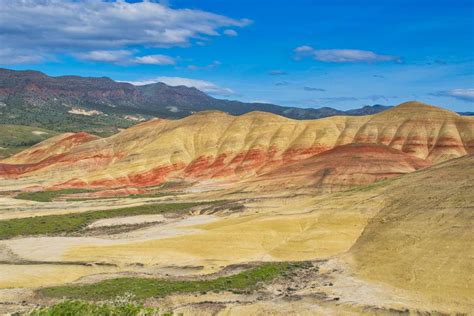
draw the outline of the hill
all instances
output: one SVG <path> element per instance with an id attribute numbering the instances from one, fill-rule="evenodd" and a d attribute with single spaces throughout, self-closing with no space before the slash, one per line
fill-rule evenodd
<path id="1" fill-rule="evenodd" d="M 409 102 L 375 115 L 358 117 L 340 116 L 315 120 L 298 121 L 268 113 L 254 112 L 239 116 L 233 116 L 220 112 L 203 112 L 178 120 L 154 120 L 139 124 L 110 137 L 99 139 L 87 137 L 85 142 L 74 143 L 61 153 L 47 148 L 57 148 L 62 138 L 57 138 L 14 156 L 2 161 L 3 177 L 36 176 L 67 186 L 142 186 L 155 185 L 172 179 L 191 181 L 210 179 L 214 181 L 239 181 L 255 177 L 309 158 L 316 159 L 317 155 L 342 145 L 355 144 L 371 144 L 383 146 L 383 154 L 375 157 L 397 161 L 394 166 L 381 171 L 381 175 L 412 171 L 420 167 L 462 156 L 474 152 L 474 118 L 464 117 L 452 112 L 416 102 Z M 374 147 L 359 147 L 359 153 L 364 160 L 373 153 Z M 41 156 L 37 153 L 38 146 L 42 147 Z M 310 162 L 301 162 L 310 165 L 315 166 Z M 365 171 L 377 168 L 373 166 Z M 358 163 L 351 163 L 356 168 Z"/>
<path id="2" fill-rule="evenodd" d="M 26 126 L 6 124 L 0 124 L 0 159 L 3 159 L 28 148 L 29 147 L 38 143 L 50 137 L 54 136 L 58 134 L 57 132 L 40 128 Z"/>
<path id="3" fill-rule="evenodd" d="M 363 115 L 376 113 L 389 108 L 380 105 L 364 107 L 346 112 L 327 107 L 318 109 L 285 107 L 271 104 L 242 102 L 216 99 L 195 88 L 180 86 L 175 87 L 160 83 L 137 86 L 127 83 L 114 81 L 107 77 L 97 78 L 70 76 L 51 77 L 37 71 L 19 71 L 0 69 L 0 124 L 16 124 L 39 127 L 65 132 L 74 132 L 85 131 L 102 136 L 108 136 L 123 128 L 126 128 L 140 121 L 154 117 L 169 118 L 182 118 L 197 112 L 207 110 L 219 110 L 236 116 L 253 111 L 264 111 L 296 119 L 314 119 L 337 115 Z"/>
<path id="4" fill-rule="evenodd" d="M 408 291 L 416 298 L 430 301 L 434 304 L 449 303 L 453 310 L 468 310 L 474 288 L 472 253 L 474 249 L 472 235 L 474 202 L 472 197 L 474 176 L 474 156 L 470 155 L 465 157 L 449 161 L 424 170 L 409 174 L 369 190 L 386 198 L 384 205 L 375 217 L 371 219 L 360 237 L 350 250 L 348 255 L 357 275 L 369 280 L 390 285 Z"/>
<path id="5" fill-rule="evenodd" d="M 362 185 L 410 173 L 429 166 L 430 162 L 385 145 L 377 144 L 359 144 L 358 143 L 339 146 L 303 160 L 298 160 L 282 166 L 258 177 L 245 185 L 247 191 L 251 191 L 253 187 L 257 191 L 264 191 L 280 189 L 298 189 L 303 187 L 325 192 L 340 191 L 358 185 Z"/>

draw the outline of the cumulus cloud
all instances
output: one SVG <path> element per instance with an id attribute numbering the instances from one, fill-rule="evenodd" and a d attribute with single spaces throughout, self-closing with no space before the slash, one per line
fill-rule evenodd
<path id="1" fill-rule="evenodd" d="M 33 53 L 29 51 L 18 50 L 14 50 L 9 48 L 0 48 L 0 64 L 6 65 L 15 64 L 31 64 L 43 62 L 44 60 L 49 59 L 49 57 L 39 52 Z"/>
<path id="2" fill-rule="evenodd" d="M 165 55 L 157 55 L 133 56 L 134 51 L 124 50 L 96 50 L 94 51 L 73 54 L 78 59 L 87 61 L 98 62 L 104 62 L 120 64 L 136 64 L 159 65 L 172 65 L 176 64 L 175 58 Z"/>
<path id="3" fill-rule="evenodd" d="M 467 89 L 455 89 L 444 91 L 439 91 L 431 94 L 431 95 L 436 96 L 450 97 L 458 99 L 463 101 L 472 102 L 474 101 L 474 88 L 469 88 Z"/>
<path id="4" fill-rule="evenodd" d="M 374 52 L 365 50 L 349 49 L 316 49 L 310 46 L 303 45 L 305 46 L 300 46 L 294 49 L 295 57 L 297 59 L 301 59 L 309 57 L 322 62 L 332 62 L 336 63 L 351 62 L 377 62 L 396 61 L 400 61 L 400 58 L 396 56 L 378 54 Z"/>
<path id="5" fill-rule="evenodd" d="M 13 61 L 20 51 L 23 56 L 31 56 L 32 61 L 37 54 L 87 54 L 94 51 L 120 51 L 131 47 L 144 46 L 158 48 L 190 45 L 195 40 L 201 41 L 207 38 L 219 36 L 221 29 L 231 27 L 244 27 L 252 22 L 247 19 L 237 19 L 204 11 L 191 9 L 174 9 L 160 3 L 149 1 L 130 3 L 123 1 L 77 0 L 24 0 L 20 1 L 0 0 L 0 42 L 8 46 Z M 114 59 L 113 56 L 98 56 L 97 59 Z M 26 61 L 26 57 L 22 57 L 20 62 Z M 90 58 L 95 58 L 93 53 Z"/>
<path id="6" fill-rule="evenodd" d="M 233 37 L 238 36 L 238 34 L 235 30 L 231 29 L 228 29 L 224 30 L 223 34 L 227 35 L 228 36 Z"/>
<path id="7" fill-rule="evenodd" d="M 135 85 L 145 85 L 160 82 L 164 83 L 170 86 L 180 86 L 193 87 L 198 89 L 209 94 L 219 96 L 228 96 L 235 95 L 235 93 L 232 89 L 219 86 L 211 82 L 203 80 L 187 78 L 179 77 L 159 77 L 151 79 L 138 81 L 126 81 Z"/>
<path id="8" fill-rule="evenodd" d="M 123 62 L 130 58 L 133 52 L 126 50 L 96 50 L 82 53 L 75 54 L 76 58 L 83 60 L 98 62 L 111 62 L 115 63 L 119 62 Z"/>
<path id="9" fill-rule="evenodd" d="M 169 56 L 163 55 L 147 55 L 149 56 L 135 57 L 134 61 L 139 64 L 144 64 L 163 65 L 172 65 L 176 64 L 176 63 L 175 59 Z"/>
<path id="10" fill-rule="evenodd" d="M 295 53 L 302 53 L 302 54 L 306 53 L 310 53 L 314 51 L 314 49 L 312 47 L 305 45 L 301 46 L 300 46 L 294 49 Z"/>

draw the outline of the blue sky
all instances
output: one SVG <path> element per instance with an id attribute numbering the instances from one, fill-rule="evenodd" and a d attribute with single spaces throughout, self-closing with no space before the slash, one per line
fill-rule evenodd
<path id="1" fill-rule="evenodd" d="M 23 2 L 0 0 L 0 66 L 13 69 L 36 69 L 52 75 L 106 76 L 116 80 L 141 84 L 158 81 L 174 85 L 182 84 L 199 88 L 216 97 L 303 107 L 329 106 L 341 109 L 353 108 L 368 104 L 383 104 L 394 105 L 409 100 L 418 100 L 459 111 L 474 111 L 474 0 L 386 0 L 268 1 L 176 0 L 129 3 L 121 1 L 88 1 L 28 0 Z"/>

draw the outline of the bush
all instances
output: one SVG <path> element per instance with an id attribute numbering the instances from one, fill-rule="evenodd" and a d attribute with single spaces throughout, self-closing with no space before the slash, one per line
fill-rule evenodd
<path id="1" fill-rule="evenodd" d="M 132 301 L 122 302 L 117 302 L 93 303 L 80 300 L 66 300 L 51 306 L 37 308 L 25 314 L 29 316 L 172 316 L 173 312 L 168 312 L 160 313 L 160 309 L 156 308 L 146 307 L 141 304 Z"/>

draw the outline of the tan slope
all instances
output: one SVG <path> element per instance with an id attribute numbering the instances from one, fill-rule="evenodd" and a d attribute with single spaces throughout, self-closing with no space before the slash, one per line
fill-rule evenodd
<path id="1" fill-rule="evenodd" d="M 382 193 L 387 203 L 369 223 L 349 253 L 357 275 L 372 281 L 386 283 L 402 289 L 411 291 L 413 296 L 425 298 L 434 303 L 447 303 L 452 305 L 454 310 L 467 310 L 473 299 L 474 286 L 474 155 L 453 160 L 394 180 L 389 184 L 371 191 Z"/>
<path id="2" fill-rule="evenodd" d="M 172 121 L 156 120 L 140 124 L 108 138 L 90 142 L 74 147 L 60 159 L 35 171 L 28 170 L 24 175 L 37 176 L 46 181 L 66 182 L 72 186 L 86 185 L 103 186 L 132 185 L 136 186 L 157 184 L 171 178 L 200 179 L 212 178 L 238 180 L 271 171 L 290 162 L 305 159 L 338 146 L 353 143 L 383 144 L 415 157 L 435 162 L 464 155 L 474 150 L 473 143 L 474 118 L 460 116 L 452 112 L 412 102 L 372 116 L 354 117 L 334 117 L 317 120 L 303 121 L 292 120 L 268 113 L 255 112 L 236 117 L 219 112 L 204 112 L 179 120 Z"/>
<path id="3" fill-rule="evenodd" d="M 355 142 L 373 142 L 380 143 L 424 159 L 428 159 L 436 163 L 474 152 L 474 118 L 461 116 L 453 112 L 418 102 L 406 102 L 396 107 L 372 116 L 368 123 L 360 128 L 355 138 Z"/>

